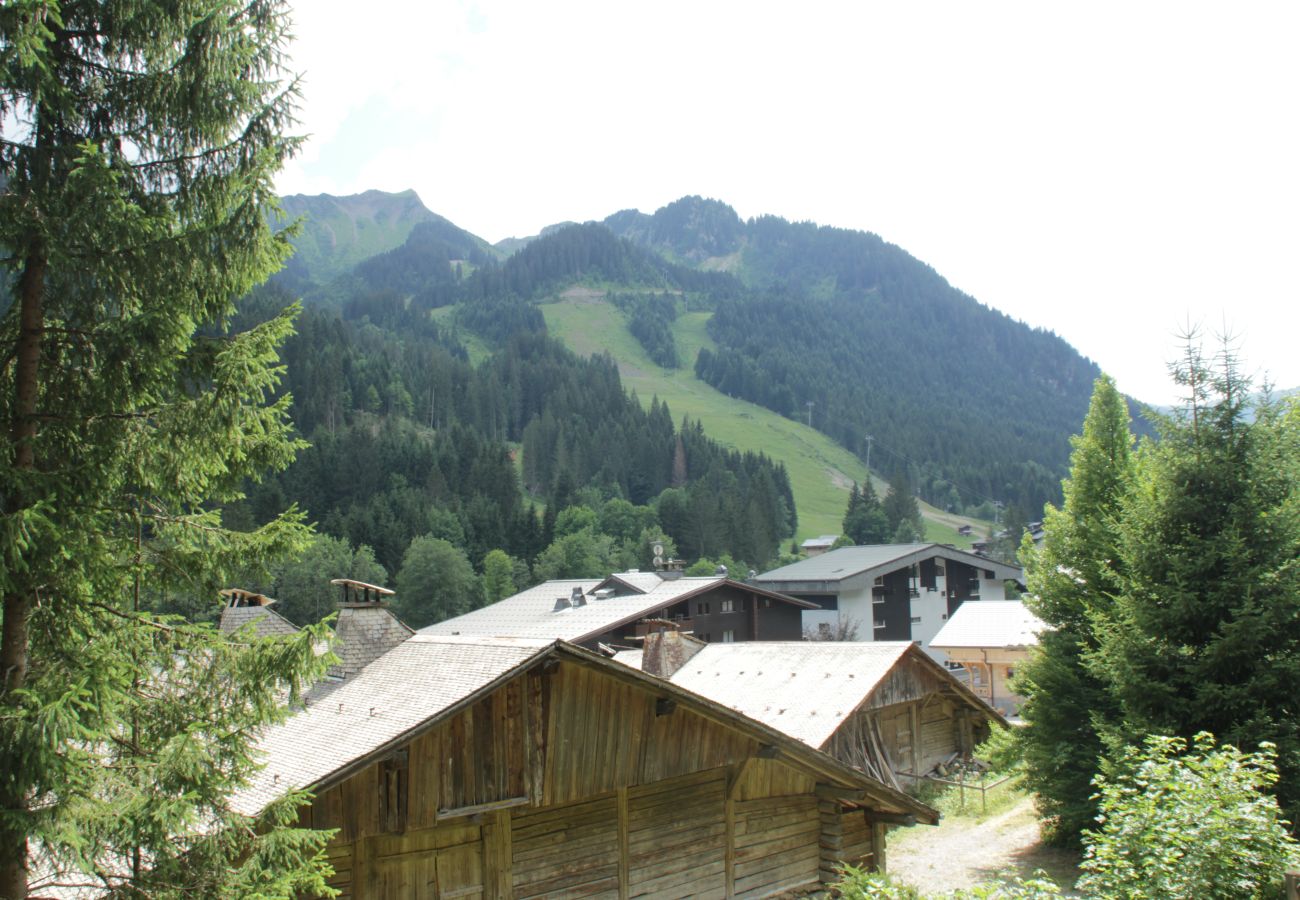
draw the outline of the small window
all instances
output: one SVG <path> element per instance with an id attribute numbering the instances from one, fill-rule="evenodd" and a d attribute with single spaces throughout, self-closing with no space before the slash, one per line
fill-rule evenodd
<path id="1" fill-rule="evenodd" d="M 1015 671 L 1014 667 L 1007 667 L 1006 672 L 1006 677 L 1009 679 L 1014 677 Z"/>
<path id="2" fill-rule="evenodd" d="M 886 627 L 885 621 L 878 619 L 874 621 L 874 628 L 878 629 L 882 629 Z"/>
<path id="3" fill-rule="evenodd" d="M 722 642 L 727 643 L 735 642 L 735 635 L 733 630 L 728 629 L 723 631 L 722 636 Z"/>
<path id="4" fill-rule="evenodd" d="M 771 598 L 764 597 L 762 601 L 762 608 L 770 608 L 771 604 Z"/>
<path id="5" fill-rule="evenodd" d="M 710 604 L 707 602 L 700 602 L 697 607 L 697 614 L 709 614 L 710 610 Z"/>
<path id="6" fill-rule="evenodd" d="M 724 599 L 720 601 L 720 612 L 725 613 L 734 612 L 734 600 L 730 599 Z"/>
<path id="7" fill-rule="evenodd" d="M 912 616 L 910 619 L 911 624 L 920 624 L 922 620 L 922 616 Z"/>

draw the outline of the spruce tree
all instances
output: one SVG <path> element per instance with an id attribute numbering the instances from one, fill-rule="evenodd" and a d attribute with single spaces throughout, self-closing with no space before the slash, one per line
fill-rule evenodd
<path id="1" fill-rule="evenodd" d="M 0 650 L 0 897 L 26 897 L 30 878 L 88 880 L 130 896 L 282 896 L 320 892 L 319 834 L 291 828 L 293 797 L 251 824 L 229 811 L 225 798 L 251 773 L 250 734 L 283 714 L 283 701 L 320 670 L 312 630 L 286 641 L 221 640 L 212 629 L 148 614 L 150 596 L 183 592 L 211 596 L 233 571 L 303 543 L 300 516 L 280 516 L 253 533 L 224 529 L 218 509 L 260 472 L 288 464 L 295 450 L 284 399 L 271 400 L 278 380 L 277 347 L 292 330 L 289 312 L 241 334 L 227 328 L 234 300 L 272 272 L 290 252 L 286 235 L 272 236 L 265 215 L 275 204 L 270 178 L 296 145 L 281 132 L 292 116 L 294 88 L 281 69 L 288 22 L 280 0 L 23 0 L 0 8 L 0 242 L 9 304 L 0 317 L 0 421 L 10 444 L 0 456 L 2 633 Z"/>
<path id="2" fill-rule="evenodd" d="M 1088 669 L 1087 659 L 1096 649 L 1110 619 L 1112 599 L 1119 587 L 1116 528 L 1122 502 L 1132 480 L 1132 445 L 1126 403 L 1108 376 L 1097 379 L 1082 434 L 1074 437 L 1070 474 L 1063 484 L 1063 505 L 1044 509 L 1044 542 L 1037 547 L 1027 539 L 1021 550 L 1028 592 L 1024 602 L 1051 628 L 1040 635 L 1037 653 L 1018 670 L 1017 689 L 1028 698 L 1020 711 L 1026 725 L 1015 733 L 1025 764 L 1027 785 L 1034 791 L 1041 814 L 1052 823 L 1054 839 L 1067 843 L 1076 843 L 1082 830 L 1092 825 L 1097 811 L 1092 779 L 1099 771 L 1105 750 L 1100 730 L 1113 725 L 1118 715 L 1104 683 Z"/>
<path id="3" fill-rule="evenodd" d="M 856 482 L 853 484 L 842 525 L 844 535 L 855 545 L 863 545 L 883 543 L 888 539 L 888 523 L 883 509 L 869 477 L 860 490 Z"/>
<path id="4" fill-rule="evenodd" d="M 905 543 L 919 540 L 924 534 L 924 524 L 916 497 L 913 492 L 906 470 L 900 467 L 894 473 L 889 482 L 888 490 L 881 506 L 886 518 L 889 533 L 893 535 L 894 543 Z"/>
<path id="5" fill-rule="evenodd" d="M 1159 438 L 1138 455 L 1136 482 L 1119 528 L 1120 577 L 1112 626 L 1103 637 L 1094 670 L 1111 685 L 1123 711 L 1122 737 L 1132 741 L 1149 732 L 1190 737 L 1204 730 L 1247 751 L 1266 741 L 1277 745 L 1280 780 L 1276 791 L 1285 814 L 1300 822 L 1300 576 L 1300 411 L 1294 403 L 1251 402 L 1248 382 L 1227 349 L 1212 366 L 1191 346 L 1175 375 L 1190 393 L 1184 408 L 1159 421 Z"/>

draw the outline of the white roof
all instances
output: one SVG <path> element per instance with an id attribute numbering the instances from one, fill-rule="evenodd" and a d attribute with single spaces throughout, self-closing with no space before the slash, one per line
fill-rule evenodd
<path id="1" fill-rule="evenodd" d="M 669 679 L 672 683 L 731 708 L 791 736 L 812 747 L 819 749 L 864 701 L 913 644 L 909 642 L 837 642 L 815 641 L 781 642 L 756 641 L 730 644 L 707 644 Z M 624 651 L 613 657 L 618 661 L 639 668 L 641 651 Z"/>
<path id="2" fill-rule="evenodd" d="M 1048 626 L 1018 601 L 1002 601 L 966 600 L 951 616 L 930 643 L 931 648 L 1018 648 L 1038 645 L 1037 634 Z"/>
<path id="3" fill-rule="evenodd" d="M 314 785 L 340 768 L 393 740 L 529 661 L 552 642 L 520 640 L 493 640 L 415 635 L 372 662 L 355 679 L 341 684 L 279 725 L 269 728 L 256 745 L 267 766 L 256 774 L 250 785 L 231 798 L 234 810 L 252 816 L 287 791 Z"/>
<path id="4" fill-rule="evenodd" d="M 624 622 L 640 619 L 690 595 L 725 582 L 724 577 L 685 577 L 666 581 L 654 576 L 657 584 L 645 592 L 599 600 L 589 593 L 605 579 L 550 581 L 483 608 L 421 629 L 418 633 L 429 635 L 466 635 L 518 637 L 576 642 L 596 636 Z M 581 607 L 555 609 L 556 600 L 562 597 L 568 599 L 574 586 L 583 588 L 587 603 Z M 624 573 L 616 576 L 621 579 L 636 577 Z"/>

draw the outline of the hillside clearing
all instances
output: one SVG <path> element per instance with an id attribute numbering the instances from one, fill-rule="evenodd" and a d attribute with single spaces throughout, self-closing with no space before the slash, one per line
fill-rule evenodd
<path id="1" fill-rule="evenodd" d="M 709 312 L 687 312 L 674 322 L 674 336 L 683 365 L 677 370 L 665 370 L 651 361 L 627 328 L 622 313 L 609 303 L 593 298 L 594 291 L 576 293 L 572 287 L 558 300 L 541 305 L 549 332 L 582 356 L 606 351 L 617 361 L 624 386 L 636 392 L 641 403 L 648 406 L 654 396 L 667 403 L 678 422 L 684 415 L 701 422 L 709 436 L 728 447 L 764 453 L 787 466 L 800 520 L 795 541 L 824 534 L 839 534 L 850 487 L 854 481 L 861 483 L 868 474 L 862 461 L 822 433 L 755 404 L 724 395 L 694 376 L 693 365 L 700 348 L 714 346 L 706 331 Z M 926 539 L 969 548 L 970 540 L 957 534 L 956 526 L 969 523 L 982 535 L 988 524 L 941 512 L 922 503 L 926 524 Z M 879 478 L 872 480 L 882 497 L 888 486 Z"/>

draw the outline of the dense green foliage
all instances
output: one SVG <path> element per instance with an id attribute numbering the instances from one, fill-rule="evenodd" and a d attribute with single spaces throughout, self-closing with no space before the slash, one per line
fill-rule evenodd
<path id="1" fill-rule="evenodd" d="M 177 593 L 212 598 L 233 571 L 301 547 L 307 535 L 297 514 L 271 516 L 254 532 L 223 529 L 218 510 L 264 470 L 287 466 L 295 451 L 286 398 L 272 399 L 279 377 L 277 349 L 291 330 L 292 309 L 243 332 L 228 327 L 234 299 L 279 266 L 289 247 L 267 227 L 271 176 L 296 145 L 281 132 L 293 113 L 281 64 L 287 24 L 280 2 L 26 0 L 0 9 L 0 174 L 8 181 L 0 206 L 0 242 L 9 304 L 0 317 L 0 425 L 9 441 L 0 457 L 2 636 L 0 668 L 0 897 L 27 896 L 29 853 L 41 859 L 40 879 L 88 881 L 128 896 L 293 896 L 325 893 L 318 853 L 329 835 L 293 827 L 298 796 L 276 804 L 255 824 L 232 811 L 227 800 L 256 766 L 249 739 L 325 666 L 313 648 L 319 629 L 278 641 L 222 641 L 212 628 L 159 618 L 147 610 L 149 598 Z"/>
<path id="2" fill-rule="evenodd" d="M 1039 652 L 1018 668 L 1018 690 L 1028 698 L 1021 711 L 1025 726 L 1013 732 L 1025 763 L 1027 786 L 1036 793 L 1040 811 L 1049 822 L 1055 839 L 1073 844 L 1094 821 L 1097 810 L 1091 778 L 1099 771 L 1104 753 L 1102 731 L 1113 728 L 1120 715 L 1106 684 L 1087 664 L 1111 621 L 1112 599 L 1119 590 L 1117 521 L 1121 503 L 1132 484 L 1133 466 L 1126 408 L 1111 379 L 1104 376 L 1097 381 L 1082 433 L 1074 439 L 1070 478 L 1063 483 L 1064 502 L 1060 508 L 1048 505 L 1044 515 L 1045 538 L 1039 548 L 1028 542 L 1021 551 L 1028 591 L 1024 601 L 1051 629 L 1039 635 Z"/>
<path id="3" fill-rule="evenodd" d="M 1129 492 L 1118 524 L 1120 575 L 1111 626 L 1104 632 L 1094 668 L 1119 702 L 1122 714 L 1121 736 L 1131 744 L 1150 732 L 1188 737 L 1204 730 L 1241 748 L 1253 748 L 1266 741 L 1276 745 L 1281 776 L 1276 789 L 1284 812 L 1293 822 L 1300 818 L 1300 567 L 1300 408 L 1293 400 L 1278 405 L 1266 400 L 1254 404 L 1248 417 L 1249 384 L 1226 351 L 1211 367 L 1193 346 L 1178 369 L 1178 379 L 1191 395 L 1185 407 L 1159 422 L 1160 441 L 1146 444 L 1138 456 L 1134 490 Z"/>
<path id="4" fill-rule="evenodd" d="M 628 328 L 652 360 L 664 368 L 676 369 L 680 362 L 671 325 L 678 315 L 677 301 L 673 296 L 665 293 L 653 294 L 615 294 L 610 296 L 611 301 L 623 310 L 628 319 Z"/>
<path id="5" fill-rule="evenodd" d="M 1300 806 L 1300 576 L 1300 412 L 1294 402 L 1259 401 L 1247 412 L 1248 384 L 1227 352 L 1211 367 L 1192 345 L 1176 376 L 1190 392 L 1186 406 L 1159 420 L 1160 440 L 1144 442 L 1133 459 L 1123 404 L 1108 381 L 1100 381 L 1082 438 L 1078 439 L 1064 508 L 1046 513 L 1047 538 L 1041 550 L 1026 548 L 1030 603 L 1055 630 L 1043 635 L 1037 659 L 1021 669 L 1019 688 L 1029 699 L 1022 712 L 1029 723 L 1020 735 L 1030 781 L 1063 838 L 1075 838 L 1091 817 L 1095 806 L 1086 780 L 1104 768 L 1107 751 L 1157 733 L 1186 738 L 1206 730 L 1241 748 L 1275 744 L 1282 778 L 1274 786 L 1284 812 L 1294 820 Z"/>
<path id="6" fill-rule="evenodd" d="M 1115 773 L 1097 778 L 1100 799 L 1099 827 L 1089 834 L 1078 887 L 1086 896 L 1115 900 L 1246 900 L 1281 897 L 1283 871 L 1300 861 L 1300 847 L 1289 835 L 1272 793 L 1278 780 L 1273 746 L 1266 744 L 1256 753 L 1243 753 L 1230 745 L 1216 747 L 1212 735 L 1196 734 L 1190 747 L 1187 740 L 1155 736 L 1147 739 L 1141 748 L 1128 747 L 1114 762 Z"/>
<path id="7" fill-rule="evenodd" d="M 842 526 L 844 536 L 850 545 L 865 545 L 889 542 L 890 532 L 888 518 L 871 481 L 867 480 L 861 489 L 856 482 L 852 486 Z"/>
<path id="8" fill-rule="evenodd" d="M 395 576 L 412 539 L 425 534 L 455 543 L 477 567 L 494 548 L 531 566 L 556 536 L 523 497 L 534 494 L 556 515 L 574 502 L 575 491 L 591 486 L 604 498 L 620 498 L 642 509 L 640 528 L 660 527 L 657 498 L 669 488 L 682 488 L 684 495 L 673 494 L 664 528 L 681 547 L 728 552 L 756 567 L 764 564 L 797 526 L 787 472 L 760 455 L 723 450 L 692 423 L 678 431 L 666 406 L 653 401 L 648 411 L 626 393 L 609 357 L 580 358 L 531 328 L 510 329 L 498 354 L 474 368 L 450 336 L 425 316 L 415 327 L 410 309 L 378 303 L 374 294 L 346 302 L 339 313 L 308 308 L 284 351 L 293 418 L 310 443 L 288 470 L 252 487 L 241 514 L 249 525 L 293 499 L 324 532 L 373 549 L 378 564 Z M 244 301 L 243 316 L 253 322 L 269 315 L 286 298 L 272 287 Z M 506 299 L 516 308 L 537 316 L 536 306 Z M 630 538 L 615 529 L 608 533 L 620 547 Z M 534 578 L 514 579 L 520 589 Z"/>

